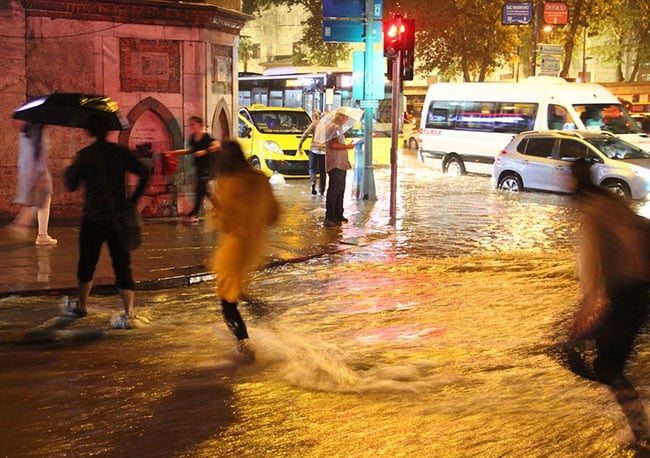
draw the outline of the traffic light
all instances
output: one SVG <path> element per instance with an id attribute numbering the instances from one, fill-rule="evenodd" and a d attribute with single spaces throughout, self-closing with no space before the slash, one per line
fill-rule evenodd
<path id="1" fill-rule="evenodd" d="M 392 66 L 389 61 L 397 57 L 398 53 L 401 57 L 402 80 L 413 80 L 414 61 L 415 23 L 414 19 L 407 19 L 397 15 L 384 22 L 384 55 L 389 58 L 388 73 L 388 79 L 392 81 Z"/>
<path id="2" fill-rule="evenodd" d="M 404 47 L 404 35 L 406 30 L 405 19 L 400 15 L 396 15 L 383 22 L 384 56 L 391 58 L 395 57 Z"/>

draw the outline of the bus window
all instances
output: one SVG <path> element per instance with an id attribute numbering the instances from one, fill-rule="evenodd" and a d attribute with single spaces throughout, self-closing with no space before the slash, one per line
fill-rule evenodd
<path id="1" fill-rule="evenodd" d="M 586 129 L 591 130 L 605 130 L 617 134 L 642 133 L 637 124 L 634 122 L 621 104 L 581 104 L 579 105 L 573 105 L 574 109 L 579 113 L 581 121 Z"/>
<path id="2" fill-rule="evenodd" d="M 465 130 L 488 132 L 517 133 L 533 129 L 538 105 L 534 103 L 510 102 L 455 101 L 432 101 L 427 114 L 426 128 Z"/>
<path id="3" fill-rule="evenodd" d="M 553 104 L 549 104 L 548 108 L 548 112 L 547 123 L 549 129 L 554 130 L 571 130 L 575 129 L 575 123 L 566 108 L 560 105 Z"/>

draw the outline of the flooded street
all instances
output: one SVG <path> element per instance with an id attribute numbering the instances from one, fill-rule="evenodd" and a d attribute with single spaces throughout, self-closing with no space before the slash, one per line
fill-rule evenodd
<path id="1" fill-rule="evenodd" d="M 400 167 L 397 227 L 388 226 L 388 169 L 376 169 L 378 202 L 345 202 L 350 223 L 341 231 L 318 227 L 324 213 L 321 201 L 311 198 L 305 181 L 291 182 L 276 191 L 286 208 L 285 221 L 278 229 L 288 241 L 304 230 L 319 244 L 340 238 L 344 249 L 334 254 L 271 268 L 256 274 L 249 290 L 251 301 L 240 306 L 256 349 L 256 362 L 246 363 L 235 354 L 233 339 L 223 323 L 212 285 L 137 293 L 138 328 L 128 331 L 110 330 L 110 319 L 121 310 L 117 296 L 96 296 L 88 317 L 74 321 L 62 316 L 62 297 L 11 297 L 0 299 L 0 456 L 249 457 L 633 457 L 627 420 L 610 392 L 601 385 L 581 379 L 563 367 L 556 345 L 579 297 L 575 263 L 576 217 L 570 197 L 547 194 L 504 194 L 491 190 L 488 177 L 446 177 L 406 159 Z M 627 374 L 645 402 L 650 402 L 648 335 L 643 334 L 638 353 L 632 357 Z"/>

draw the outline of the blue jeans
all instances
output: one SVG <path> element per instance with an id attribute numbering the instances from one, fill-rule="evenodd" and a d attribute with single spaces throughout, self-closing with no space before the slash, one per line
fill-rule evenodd
<path id="1" fill-rule="evenodd" d="M 319 175 L 319 186 L 318 190 L 322 195 L 325 191 L 326 181 L 325 154 L 319 154 L 309 151 L 309 173 L 311 186 L 315 188 L 316 182 L 316 175 Z"/>

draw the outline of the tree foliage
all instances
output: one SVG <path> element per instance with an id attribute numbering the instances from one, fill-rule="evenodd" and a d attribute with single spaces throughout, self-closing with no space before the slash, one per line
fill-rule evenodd
<path id="1" fill-rule="evenodd" d="M 519 43 L 516 27 L 504 26 L 501 23 L 502 0 L 437 0 L 434 4 L 420 0 L 390 0 L 385 3 L 384 18 L 395 12 L 416 19 L 416 55 L 419 62 L 418 73 L 429 74 L 437 70 L 448 78 L 460 73 L 465 81 L 475 80 L 482 81 L 497 68 L 511 61 L 516 54 Z"/>
<path id="2" fill-rule="evenodd" d="M 301 49 L 294 57 L 295 64 L 306 64 L 330 66 L 336 66 L 341 61 L 345 61 L 349 58 L 350 52 L 350 47 L 344 43 L 327 43 L 323 41 L 322 36 L 323 25 L 322 10 L 322 0 L 250 0 L 256 4 L 256 10 L 262 10 L 274 6 L 284 6 L 290 8 L 298 6 L 302 6 L 309 11 L 309 16 L 301 23 L 304 26 L 302 38 L 299 42 Z"/>

